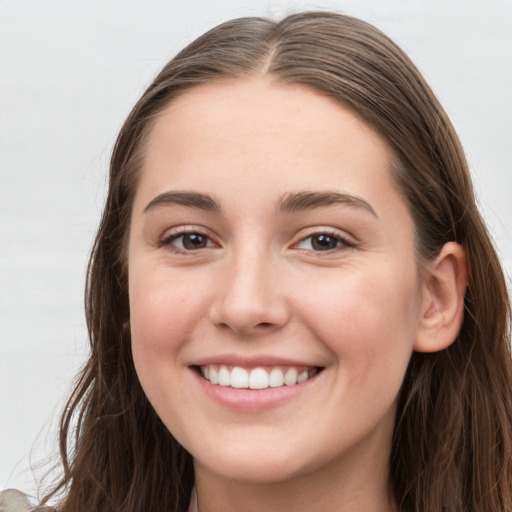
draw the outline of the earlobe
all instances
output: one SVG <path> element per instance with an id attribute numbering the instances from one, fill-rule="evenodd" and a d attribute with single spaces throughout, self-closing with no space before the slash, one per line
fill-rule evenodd
<path id="1" fill-rule="evenodd" d="M 450 242 L 444 245 L 439 255 L 425 270 L 422 308 L 420 322 L 414 347 L 417 352 L 436 352 L 444 349 L 451 345 L 455 340 L 462 324 L 464 309 L 464 298 L 467 285 L 467 268 L 465 251 L 460 245 L 454 242 Z"/>

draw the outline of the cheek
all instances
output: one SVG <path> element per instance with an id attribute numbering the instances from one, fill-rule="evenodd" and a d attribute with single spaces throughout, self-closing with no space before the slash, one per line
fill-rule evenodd
<path id="1" fill-rule="evenodd" d="M 204 310 L 201 293 L 186 292 L 184 286 L 180 286 L 178 280 L 157 269 L 152 273 L 147 271 L 138 273 L 134 264 L 129 282 L 130 306 L 130 321 L 133 359 L 138 378 L 145 393 L 155 410 L 171 432 L 181 432 L 186 430 L 182 424 L 179 411 L 190 408 L 192 404 L 189 393 L 183 383 L 183 346 L 187 344 L 191 338 L 193 330 Z M 161 283 L 174 283 L 165 286 Z"/>
<path id="2" fill-rule="evenodd" d="M 185 286 L 180 284 L 180 280 L 169 272 L 159 271 L 157 267 L 153 272 L 138 272 L 134 267 L 129 279 L 130 314 L 132 338 L 134 345 L 141 345 L 153 352 L 168 351 L 172 348 L 178 349 L 180 345 L 186 342 L 190 335 L 197 320 L 204 315 L 204 295 L 200 289 L 191 289 L 190 283 Z"/>
<path id="3" fill-rule="evenodd" d="M 172 417 L 171 411 L 166 410 L 173 404 L 164 396 L 166 392 L 171 392 L 175 396 L 183 396 L 179 388 L 181 384 L 177 378 L 183 365 L 183 346 L 190 340 L 194 327 L 204 313 L 203 302 L 200 291 L 192 293 L 189 287 L 180 286 L 180 281 L 158 266 L 151 271 L 152 266 L 147 265 L 141 273 L 135 263 L 131 267 L 129 276 L 130 320 L 133 360 L 140 382 L 148 398 L 161 417 Z"/>
<path id="4" fill-rule="evenodd" d="M 373 382 L 379 384 L 377 377 L 393 382 L 393 386 L 400 383 L 411 355 L 418 325 L 419 311 L 419 292 L 415 268 L 392 271 L 393 267 L 386 266 L 387 272 L 376 270 L 370 271 L 366 268 L 353 268 L 346 272 L 313 281 L 314 285 L 308 288 L 308 294 L 302 293 L 302 315 L 311 330 L 330 349 L 349 382 Z"/>

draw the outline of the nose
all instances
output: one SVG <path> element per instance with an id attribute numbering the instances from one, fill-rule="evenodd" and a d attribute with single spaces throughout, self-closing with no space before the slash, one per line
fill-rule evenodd
<path id="1" fill-rule="evenodd" d="M 217 292 L 211 306 L 210 319 L 218 327 L 229 330 L 239 336 L 248 337 L 260 336 L 278 329 L 288 322 L 290 314 L 287 298 L 281 285 L 282 281 L 277 262 L 264 252 L 247 254 L 248 250 L 238 252 L 224 262 L 223 270 L 219 272 Z"/>

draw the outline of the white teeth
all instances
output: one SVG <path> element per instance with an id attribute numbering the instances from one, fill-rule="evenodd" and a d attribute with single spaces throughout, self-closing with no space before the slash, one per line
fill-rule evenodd
<path id="1" fill-rule="evenodd" d="M 251 369 L 246 369 L 238 366 L 232 367 L 225 365 L 205 365 L 200 367 L 201 375 L 212 384 L 239 389 L 261 389 L 282 387 L 283 385 L 290 386 L 304 382 L 316 375 L 319 371 L 315 368 L 297 367 L 277 367 L 269 368 L 259 367 Z"/>
<path id="2" fill-rule="evenodd" d="M 244 368 L 238 367 L 234 367 L 231 372 L 231 387 L 236 388 L 249 388 L 249 373 Z"/>
<path id="3" fill-rule="evenodd" d="M 308 378 L 308 372 L 309 371 L 305 370 L 301 372 L 300 372 L 297 377 L 297 383 L 300 383 L 306 381 Z"/>
<path id="4" fill-rule="evenodd" d="M 284 381 L 283 372 L 278 368 L 273 368 L 270 373 L 269 378 L 269 386 L 272 387 L 279 387 L 283 386 Z"/>
<path id="5" fill-rule="evenodd" d="M 209 379 L 212 384 L 218 384 L 219 380 L 218 379 L 218 374 L 214 367 L 210 367 L 209 373 L 210 375 L 210 379 Z"/>
<path id="6" fill-rule="evenodd" d="M 249 378 L 249 389 L 266 389 L 269 385 L 269 377 L 267 372 L 262 368 L 256 368 L 250 371 Z"/>
<path id="7" fill-rule="evenodd" d="M 221 366 L 219 371 L 218 374 L 218 384 L 222 386 L 230 386 L 231 382 L 231 379 L 230 372 L 225 366 Z"/>
<path id="8" fill-rule="evenodd" d="M 287 386 L 294 385 L 297 383 L 297 377 L 298 371 L 294 368 L 289 368 L 284 376 L 284 382 Z"/>

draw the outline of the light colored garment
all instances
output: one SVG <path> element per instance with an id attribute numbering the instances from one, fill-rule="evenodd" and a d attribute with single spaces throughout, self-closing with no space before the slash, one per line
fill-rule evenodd
<path id="1" fill-rule="evenodd" d="M 52 510 L 50 507 L 39 507 L 33 508 L 30 502 L 25 494 L 15 489 L 8 489 L 0 492 L 0 512 L 42 512 Z M 197 495 L 194 487 L 192 492 L 190 504 L 188 512 L 197 512 Z"/>
<path id="2" fill-rule="evenodd" d="M 0 512 L 29 512 L 32 508 L 32 507 L 26 495 L 18 490 L 12 489 L 8 489 L 0 492 Z"/>

